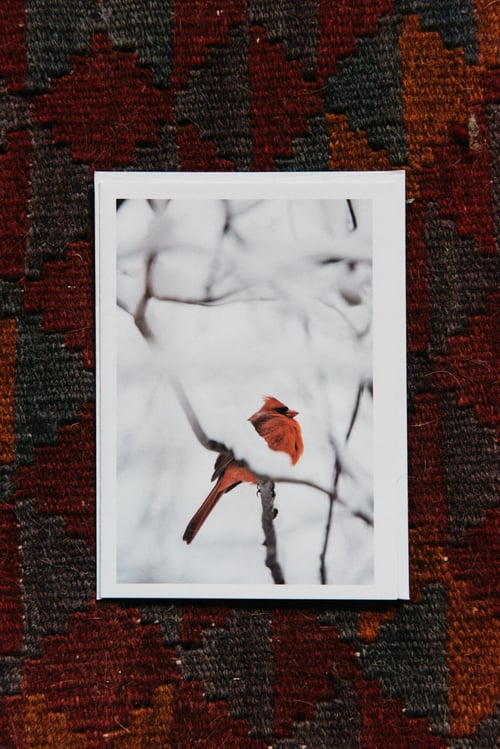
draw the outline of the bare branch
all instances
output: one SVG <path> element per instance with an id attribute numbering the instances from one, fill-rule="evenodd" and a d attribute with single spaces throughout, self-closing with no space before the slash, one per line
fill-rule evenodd
<path id="1" fill-rule="evenodd" d="M 184 412 L 194 434 L 202 446 L 206 449 L 211 451 L 232 453 L 232 451 L 223 443 L 208 437 L 200 424 L 188 398 L 180 382 L 170 373 L 170 381 L 180 404 Z"/>
<path id="2" fill-rule="evenodd" d="M 255 470 L 243 459 L 235 461 L 241 466 L 249 470 L 256 478 L 262 502 L 262 513 L 261 517 L 266 549 L 266 565 L 270 570 L 275 584 L 285 584 L 284 576 L 277 557 L 277 541 L 274 526 L 274 485 L 278 483 L 286 483 L 307 486 L 327 495 L 329 499 L 329 511 L 324 543 L 321 555 L 321 581 L 323 585 L 327 583 L 325 560 L 332 519 L 333 507 L 335 500 L 345 506 L 354 516 L 359 518 L 369 525 L 373 526 L 373 519 L 360 511 L 353 511 L 351 507 L 340 498 L 337 493 L 337 485 L 342 467 L 339 457 L 336 457 L 336 471 L 333 492 L 309 480 L 285 477 L 274 477 L 261 474 Z M 170 380 L 173 388 L 194 434 L 200 443 L 205 449 L 219 453 L 224 452 L 234 456 L 234 452 L 223 443 L 208 437 L 201 425 L 181 384 L 174 375 L 170 374 Z M 359 407 L 359 397 L 356 402 L 355 412 Z M 349 435 L 352 428 L 350 425 Z"/>
<path id="3" fill-rule="evenodd" d="M 134 321 L 141 334 L 148 340 L 152 340 L 153 334 L 146 319 L 146 306 L 152 294 L 151 285 L 152 270 L 156 257 L 156 253 L 150 253 L 146 259 L 145 274 L 145 281 L 144 292 L 138 304 L 134 314 Z"/>
<path id="4" fill-rule="evenodd" d="M 145 277 L 144 290 L 133 315 L 136 326 L 145 339 L 152 340 L 154 335 L 146 318 L 146 311 L 148 303 L 152 298 L 158 301 L 198 306 L 211 306 L 228 303 L 244 302 L 249 300 L 245 297 L 240 299 L 234 298 L 239 294 L 246 294 L 250 288 L 237 288 L 218 294 L 208 294 L 199 298 L 190 298 L 157 294 L 153 288 L 153 268 L 158 256 L 155 251 L 147 256 L 145 266 Z M 261 293 L 256 297 L 252 298 L 261 301 L 273 301 L 274 297 L 270 295 L 265 296 Z M 123 302 L 117 301 L 120 307 L 126 311 L 130 311 Z"/>
<path id="5" fill-rule="evenodd" d="M 208 437 L 201 426 L 181 383 L 177 379 L 171 372 L 169 378 L 175 393 L 194 434 L 202 446 L 211 451 L 235 454 L 226 444 Z M 235 458 L 236 462 L 253 473 L 259 483 L 270 482 L 274 484 L 285 483 L 304 486 L 314 489 L 330 498 L 332 491 L 308 479 L 267 475 L 256 471 L 246 460 Z M 368 515 L 354 510 L 338 496 L 335 500 L 342 504 L 356 516 L 363 520 L 369 525 L 373 525 L 373 519 Z M 351 476 L 351 470 L 340 460 L 339 451 L 337 460 L 341 470 Z"/>
<path id="6" fill-rule="evenodd" d="M 274 505 L 275 494 L 273 481 L 267 480 L 263 480 L 258 483 L 262 506 L 262 526 L 264 533 L 266 552 L 266 557 L 265 564 L 270 569 L 273 580 L 275 584 L 284 584 L 285 581 L 283 573 L 277 557 L 277 540 L 274 525 L 275 510 Z"/>
<path id="7" fill-rule="evenodd" d="M 130 314 L 130 311 L 124 301 L 119 298 L 117 298 L 117 306 L 124 311 Z"/>
<path id="8" fill-rule="evenodd" d="M 373 517 L 369 514 L 365 513 L 360 510 L 355 510 L 344 500 L 339 496 L 330 490 L 316 483 L 306 479 L 269 476 L 265 476 L 254 472 L 258 480 L 267 479 L 272 481 L 276 484 L 281 483 L 286 483 L 304 486 L 314 489 L 321 493 L 326 495 L 330 500 L 333 496 L 335 502 L 344 506 L 353 516 L 363 520 L 368 526 L 373 526 Z M 245 461 L 237 461 L 241 464 L 253 471 Z M 342 467 L 339 472 L 342 473 Z M 341 466 L 340 461 L 338 466 Z"/>
<path id="9" fill-rule="evenodd" d="M 337 491 L 338 483 L 342 470 L 342 466 L 339 460 L 337 450 L 336 456 L 333 480 L 332 485 L 332 490 L 329 494 L 329 506 L 323 546 L 320 555 L 320 578 L 322 584 L 327 584 L 326 555 L 332 526 L 333 510 L 335 502 L 339 502 L 348 507 L 345 502 L 341 501 Z M 365 388 L 365 383 L 360 381 L 358 388 L 351 418 L 346 434 L 345 441 L 347 443 L 351 435 L 359 410 L 362 394 Z M 353 511 L 349 508 L 353 515 L 361 519 L 369 525 L 373 525 L 373 519 L 366 515 L 360 511 Z"/>
<path id="10" fill-rule="evenodd" d="M 323 545 L 320 555 L 320 574 L 321 584 L 327 584 L 326 555 L 331 529 L 333 514 L 333 509 L 335 501 L 339 499 L 337 492 L 337 486 L 341 471 L 340 464 L 336 458 L 335 465 L 332 491 L 329 494 L 329 505 Z"/>
<path id="11" fill-rule="evenodd" d="M 347 203 L 351 219 L 352 225 L 352 229 L 353 231 L 357 229 L 357 219 L 353 206 L 352 201 L 351 199 L 347 199 Z"/>
<path id="12" fill-rule="evenodd" d="M 156 214 L 160 214 L 164 213 L 169 204 L 172 199 L 146 199 L 149 205 Z"/>
<path id="13" fill-rule="evenodd" d="M 359 330 L 351 321 L 346 314 L 335 305 L 320 299 L 319 301 L 325 306 L 330 309 L 334 311 L 342 317 L 342 318 L 351 329 L 357 339 L 363 338 L 370 329 L 369 323 L 363 330 Z"/>
<path id="14" fill-rule="evenodd" d="M 348 441 L 355 423 L 356 419 L 359 409 L 361 399 L 364 388 L 364 383 L 360 381 L 358 388 L 357 394 L 350 423 L 346 434 L 345 441 L 346 442 Z"/>
<path id="15" fill-rule="evenodd" d="M 216 295 L 208 294 L 197 299 L 193 298 L 186 298 L 169 295 L 164 295 L 152 294 L 150 295 L 158 301 L 170 302 L 189 305 L 204 306 L 211 306 L 219 303 L 223 303 L 227 300 L 236 295 L 247 290 L 248 289 L 235 289 Z M 259 301 L 266 301 L 263 299 L 259 299 Z M 241 301 L 248 301 L 247 298 Z M 240 300 L 232 300 L 233 302 Z"/>
<path id="16" fill-rule="evenodd" d="M 259 480 L 270 480 L 274 483 L 285 483 L 304 486 L 314 489 L 330 497 L 331 492 L 330 490 L 314 482 L 307 479 L 294 478 L 290 477 L 271 476 L 260 474 L 255 474 Z"/>
<path id="17" fill-rule="evenodd" d="M 371 247 L 365 240 L 359 239 L 354 240 L 347 238 L 342 241 L 338 240 L 334 240 L 333 245 L 328 252 L 318 252 L 310 255 L 310 260 L 317 265 L 322 266 L 336 264 L 340 262 L 355 263 L 372 264 L 371 255 Z"/>
<path id="18" fill-rule="evenodd" d="M 199 299 L 192 299 L 156 294 L 153 289 L 153 271 L 154 265 L 157 259 L 157 253 L 150 253 L 146 259 L 145 270 L 145 278 L 144 291 L 137 305 L 134 315 L 134 321 L 141 334 L 148 340 L 152 340 L 154 336 L 152 331 L 146 319 L 146 310 L 149 300 L 153 298 L 159 301 L 167 301 L 189 305 L 208 306 L 222 302 L 244 290 L 242 289 L 236 289 L 217 295 L 208 295 Z"/>

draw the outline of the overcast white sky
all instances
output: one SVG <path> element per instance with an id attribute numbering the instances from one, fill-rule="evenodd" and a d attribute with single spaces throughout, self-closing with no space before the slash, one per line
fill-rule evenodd
<path id="1" fill-rule="evenodd" d="M 254 485 L 240 485 L 223 497 L 191 546 L 181 541 L 186 524 L 211 489 L 210 478 L 216 456 L 198 443 L 170 385 L 169 372 L 181 381 L 206 435 L 223 442 L 262 473 L 308 479 L 329 489 L 336 465 L 333 445 L 339 445 L 350 474 L 342 473 L 338 489 L 344 504 L 336 504 L 327 558 L 328 582 L 336 585 L 373 582 L 373 528 L 352 514 L 356 510 L 372 513 L 372 402 L 365 390 L 350 441 L 343 444 L 360 383 L 371 379 L 371 273 L 372 226 L 371 201 L 352 201 L 355 224 L 347 200 L 254 201 L 180 200 L 150 202 L 136 199 L 123 202 L 117 213 L 118 476 L 118 581 L 135 582 L 272 584 L 262 544 L 261 505 Z M 305 486 L 276 485 L 278 555 L 287 583 L 319 584 L 319 562 L 328 511 L 327 496 Z M 270 451 L 247 420 L 271 394 L 298 412 L 304 440 L 304 456 L 293 468 L 287 455 Z M 151 292 L 145 315 L 154 338 L 148 343 L 137 329 L 133 315 L 145 287 L 145 268 L 151 255 Z M 219 300 L 208 305 L 199 304 L 206 299 Z"/>

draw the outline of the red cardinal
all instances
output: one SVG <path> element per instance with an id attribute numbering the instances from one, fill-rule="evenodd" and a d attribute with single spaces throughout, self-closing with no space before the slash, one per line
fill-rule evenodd
<path id="1" fill-rule="evenodd" d="M 276 398 L 268 396 L 264 400 L 264 404 L 261 409 L 251 416 L 249 420 L 257 431 L 266 441 L 268 445 L 272 450 L 284 452 L 290 456 L 292 464 L 296 464 L 303 452 L 303 445 L 300 425 L 293 419 L 299 412 L 291 410 Z M 228 451 L 219 454 L 216 460 L 211 480 L 217 482 L 212 490 L 190 521 L 183 535 L 183 540 L 190 544 L 222 495 L 228 492 L 242 482 L 257 483 L 257 479 L 250 470 L 238 464 L 234 457 L 233 453 Z"/>

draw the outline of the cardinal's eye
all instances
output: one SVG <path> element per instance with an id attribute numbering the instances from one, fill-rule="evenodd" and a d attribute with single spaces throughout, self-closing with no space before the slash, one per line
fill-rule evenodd
<path id="1" fill-rule="evenodd" d="M 286 415 L 288 411 L 288 409 L 285 405 L 284 407 L 280 407 L 275 409 L 275 411 L 281 414 Z"/>

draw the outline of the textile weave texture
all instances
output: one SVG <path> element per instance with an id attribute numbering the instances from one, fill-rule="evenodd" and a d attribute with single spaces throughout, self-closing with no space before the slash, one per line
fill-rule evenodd
<path id="1" fill-rule="evenodd" d="M 141 748 L 325 749 L 479 749 L 497 746 L 499 657 L 498 614 L 499 519 L 497 497 L 499 272 L 497 240 L 500 221 L 499 3 L 486 0 L 273 0 L 51 0 L 11 0 L 3 3 L 0 21 L 0 358 L 0 746 L 4 749 L 137 749 Z M 93 170 L 273 171 L 395 169 L 407 171 L 408 422 L 411 601 L 394 604 L 357 603 L 95 602 L 95 405 Z"/>

